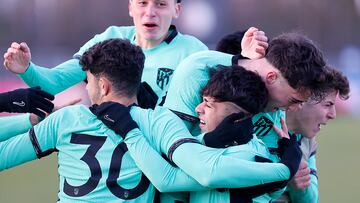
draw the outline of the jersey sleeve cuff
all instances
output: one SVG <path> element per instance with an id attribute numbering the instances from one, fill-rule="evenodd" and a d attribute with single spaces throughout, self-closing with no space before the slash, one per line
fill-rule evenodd
<path id="1" fill-rule="evenodd" d="M 170 163 L 174 164 L 173 159 L 172 157 L 175 150 L 181 145 L 185 143 L 196 143 L 201 144 L 197 139 L 191 138 L 186 138 L 178 140 L 172 144 L 168 151 L 168 158 L 170 162 Z"/>
<path id="2" fill-rule="evenodd" d="M 34 128 L 31 128 L 29 132 L 29 137 L 35 151 L 37 158 L 40 159 L 43 157 L 44 157 L 50 154 L 56 150 L 54 149 L 49 149 L 45 151 L 42 151 L 41 147 L 38 141 L 35 133 Z"/>
<path id="3" fill-rule="evenodd" d="M 32 78 L 33 74 L 33 72 L 35 64 L 34 65 L 31 61 L 25 72 L 17 75 L 24 81 L 28 81 L 27 80 Z"/>

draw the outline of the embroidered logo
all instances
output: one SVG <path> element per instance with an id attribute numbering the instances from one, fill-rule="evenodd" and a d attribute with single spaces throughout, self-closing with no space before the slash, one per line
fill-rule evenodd
<path id="1" fill-rule="evenodd" d="M 273 124 L 273 122 L 264 116 L 261 116 L 254 124 L 254 133 L 259 137 L 263 137 L 269 133 L 272 128 Z"/>
<path id="2" fill-rule="evenodd" d="M 23 107 L 26 105 L 24 101 L 20 101 L 22 102 L 12 102 L 13 104 L 18 106 Z"/>
<path id="3" fill-rule="evenodd" d="M 115 121 L 108 116 L 110 115 L 106 115 L 105 114 L 104 119 L 114 123 Z"/>
<path id="4" fill-rule="evenodd" d="M 158 71 L 157 76 L 157 80 L 156 82 L 159 87 L 163 90 L 168 84 L 170 82 L 170 78 L 174 71 L 174 70 L 167 68 L 159 68 Z"/>

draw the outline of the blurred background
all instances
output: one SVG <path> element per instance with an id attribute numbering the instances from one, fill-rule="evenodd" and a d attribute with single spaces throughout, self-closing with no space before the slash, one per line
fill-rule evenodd
<path id="1" fill-rule="evenodd" d="M 360 98 L 360 0 L 344 0 L 340 1 L 322 0 L 271 0 L 267 1 L 259 0 L 183 0 L 183 7 L 181 17 L 174 22 L 180 32 L 196 36 L 211 48 L 214 48 L 217 42 L 222 36 L 238 30 L 244 30 L 251 26 L 257 27 L 265 31 L 268 37 L 272 38 L 284 32 L 297 31 L 305 34 L 319 45 L 329 63 L 343 71 L 350 81 L 351 87 L 351 98 L 345 102 L 339 101 L 338 110 L 338 118 L 323 128 L 319 136 L 318 165 L 320 196 L 321 202 L 359 202 L 360 198 L 356 194 L 358 188 L 360 165 L 358 156 L 360 152 L 356 146 L 359 142 Z M 25 86 L 19 78 L 4 69 L 2 56 L 13 41 L 20 42 L 27 42 L 32 52 L 32 61 L 41 66 L 52 67 L 71 58 L 81 46 L 95 35 L 102 32 L 110 25 L 132 25 L 132 20 L 128 15 L 127 0 L 0 0 L 0 51 L 1 55 L 0 82 L 0 92 L 8 91 Z M 58 189 L 56 155 L 52 155 L 40 160 L 0 173 L 0 202 L 55 202 Z M 82 103 L 88 104 L 84 84 L 80 84 L 56 96 L 55 104 L 60 105 L 68 101 L 79 97 L 83 98 Z"/>

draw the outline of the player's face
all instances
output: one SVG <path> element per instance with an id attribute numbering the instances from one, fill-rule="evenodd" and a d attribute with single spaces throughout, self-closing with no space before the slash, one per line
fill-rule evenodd
<path id="1" fill-rule="evenodd" d="M 306 101 L 307 100 L 309 96 L 308 94 L 297 91 L 291 87 L 287 81 L 281 74 L 277 73 L 278 74 L 274 82 L 267 82 L 267 86 L 269 93 L 269 100 L 268 104 L 266 108 L 266 111 L 272 111 L 280 109 L 285 110 L 295 110 L 300 108 L 302 103 Z"/>
<path id="2" fill-rule="evenodd" d="M 212 97 L 204 96 L 203 98 L 203 102 L 198 105 L 195 110 L 198 114 L 200 121 L 199 127 L 200 127 L 202 133 L 210 132 L 214 130 L 220 123 L 224 118 L 234 113 L 237 113 L 241 111 L 245 112 L 247 112 L 237 105 L 231 102 L 218 102 Z"/>
<path id="3" fill-rule="evenodd" d="M 294 111 L 288 111 L 287 116 L 295 118 L 293 124 L 294 126 L 293 131 L 301 134 L 306 137 L 311 138 L 315 137 L 320 130 L 322 125 L 326 125 L 328 121 L 335 118 L 336 116 L 335 102 L 338 94 L 336 91 L 333 91 L 324 98 L 321 102 L 309 101 L 304 103 L 302 108 L 298 110 Z"/>
<path id="4" fill-rule="evenodd" d="M 99 81 L 97 80 L 95 76 L 88 71 L 86 71 L 87 78 L 88 84 L 87 82 L 86 88 L 89 98 L 91 102 L 91 104 L 99 104 L 100 102 L 101 97 L 99 85 Z"/>
<path id="5" fill-rule="evenodd" d="M 136 39 L 139 45 L 140 45 L 146 41 L 156 45 L 160 43 L 166 37 L 173 18 L 177 18 L 179 14 L 180 10 L 180 3 L 176 3 L 175 0 L 129 0 L 129 13 L 133 20 L 134 24 L 136 28 Z"/>

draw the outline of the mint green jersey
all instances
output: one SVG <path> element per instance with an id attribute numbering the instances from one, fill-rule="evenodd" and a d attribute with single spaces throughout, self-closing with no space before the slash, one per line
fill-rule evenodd
<path id="1" fill-rule="evenodd" d="M 166 94 L 173 72 L 181 61 L 186 57 L 193 53 L 207 49 L 206 45 L 194 37 L 187 35 L 183 35 L 176 30 L 175 26 L 171 26 L 169 30 L 169 35 L 165 40 L 155 47 L 147 49 L 142 49 L 145 55 L 145 60 L 144 69 L 142 77 L 142 81 L 147 82 L 158 96 L 160 102 Z M 43 68 L 31 63 L 26 72 L 19 76 L 30 86 L 41 86 L 42 90 L 46 91 L 52 94 L 56 94 L 86 78 L 85 72 L 82 70 L 78 60 L 85 51 L 96 43 L 109 39 L 116 38 L 128 39 L 134 44 L 136 44 L 135 38 L 136 32 L 134 26 L 123 26 L 119 27 L 115 26 L 111 26 L 102 33 L 95 36 L 84 45 L 80 49 L 74 56 L 75 59 L 70 60 L 51 69 Z"/>
<path id="2" fill-rule="evenodd" d="M 241 187 L 289 179 L 289 170 L 285 165 L 278 163 L 258 163 L 226 156 L 228 149 L 217 149 L 209 148 L 197 143 L 186 141 L 193 139 L 190 133 L 179 118 L 164 107 L 158 107 L 154 110 L 132 107 L 130 114 L 142 130 L 135 129 L 130 132 L 126 139 L 127 148 L 120 137 L 110 130 L 90 112 L 87 107 L 80 105 L 64 108 L 52 114 L 28 132 L 14 137 L 0 143 L 0 171 L 49 154 L 54 151 L 58 151 L 58 158 L 60 183 L 58 195 L 60 202 L 114 202 L 120 202 L 126 199 L 131 202 L 151 202 L 154 197 L 154 188 L 141 173 L 140 168 L 155 185 L 163 184 L 161 192 L 178 191 L 200 191 L 210 188 L 227 187 Z M 159 153 L 164 153 L 174 161 L 184 172 L 172 166 L 161 157 Z M 259 176 L 255 178 L 247 176 L 249 171 Z"/>
<path id="3" fill-rule="evenodd" d="M 201 91 L 205 86 L 210 78 L 209 73 L 209 68 L 214 68 L 218 65 L 230 66 L 234 63 L 237 63 L 233 55 L 215 51 L 203 51 L 191 55 L 182 61 L 177 69 L 175 70 L 172 83 L 170 85 L 168 93 L 164 106 L 170 109 L 187 115 L 187 118 L 193 118 L 194 122 L 189 122 L 184 119 L 187 126 L 193 133 L 195 135 L 199 134 L 199 130 L 198 123 L 196 119 L 198 115 L 195 110 L 196 106 L 202 102 L 202 98 Z M 284 113 L 280 111 L 274 112 L 260 113 L 252 117 L 254 125 L 254 132 L 269 148 L 277 148 L 277 144 L 278 136 L 271 126 L 274 124 L 281 128 L 280 117 L 284 117 Z M 277 156 L 273 156 L 272 159 L 274 161 L 278 160 Z M 277 150 L 271 150 L 272 152 Z"/>
<path id="4" fill-rule="evenodd" d="M 261 140 L 254 136 L 252 140 L 250 140 L 247 144 L 229 147 L 227 148 L 226 153 L 227 156 L 232 156 L 232 157 L 251 161 L 255 161 L 254 158 L 255 155 L 263 157 L 268 158 L 270 157 L 270 153 L 265 145 Z M 203 202 L 212 203 L 216 203 L 220 202 L 225 203 L 230 202 L 230 190 L 228 188 L 220 190 L 216 189 L 204 191 L 195 191 L 190 193 L 190 203 L 196 203 Z M 266 194 L 261 197 L 264 200 L 268 202 L 272 199 Z M 257 174 L 251 174 L 255 176 Z"/>
<path id="5" fill-rule="evenodd" d="M 182 61 L 174 72 L 172 83 L 170 84 L 168 94 L 164 104 L 164 106 L 172 110 L 188 115 L 192 117 L 197 117 L 197 114 L 195 110 L 195 107 L 202 102 L 202 96 L 200 92 L 207 83 L 210 77 L 209 74 L 209 68 L 213 68 L 219 64 L 223 65 L 228 66 L 232 64 L 232 59 L 233 55 L 222 53 L 223 52 L 212 51 L 204 51 L 193 54 Z M 189 129 L 199 125 L 194 125 L 190 122 L 185 122 Z M 193 134 L 196 135 L 201 134 L 198 132 Z"/>
<path id="6" fill-rule="evenodd" d="M 19 134 L 24 133 L 29 130 L 32 126 L 29 118 L 30 114 L 20 114 L 22 115 L 10 116 L 0 117 L 0 127 L 1 131 L 0 132 L 0 142 L 8 139 Z"/>
<path id="7" fill-rule="evenodd" d="M 262 112 L 257 114 L 252 117 L 252 119 L 254 126 L 254 132 L 257 136 L 259 138 L 264 141 L 264 142 L 268 147 L 269 148 L 271 153 L 276 154 L 277 154 L 276 148 L 278 147 L 277 140 L 278 142 L 279 137 L 277 133 L 275 131 L 272 126 L 274 125 L 280 128 L 281 130 L 281 125 L 280 120 L 281 116 L 285 121 L 285 113 L 282 109 L 277 111 L 271 112 Z M 278 160 L 274 157 L 273 161 L 274 161 Z"/>
<path id="8" fill-rule="evenodd" d="M 195 110 L 196 106 L 202 102 L 202 96 L 200 92 L 207 83 L 210 77 L 209 74 L 209 68 L 215 68 L 219 65 L 229 66 L 237 62 L 236 58 L 232 55 L 215 51 L 203 51 L 191 55 L 182 61 L 177 69 L 175 70 L 172 82 L 169 87 L 168 95 L 165 101 L 164 106 L 172 110 L 183 118 L 184 122 L 193 135 L 197 135 L 200 131 L 197 119 L 197 114 Z M 273 130 L 272 125 L 274 124 L 279 127 L 281 127 L 280 118 L 284 113 L 280 111 L 275 112 L 259 113 L 252 118 L 254 125 L 254 131 L 258 138 L 262 139 L 272 154 L 267 157 L 276 162 L 279 161 L 276 148 L 277 148 L 278 134 Z M 269 201 L 270 196 L 264 195 L 254 200 L 256 202 Z M 271 198 L 276 198 L 282 193 L 278 192 L 272 194 Z M 220 197 L 228 197 L 227 193 L 221 193 Z M 211 200 L 211 193 L 209 190 L 208 196 Z M 250 170 L 248 174 L 254 174 Z M 213 194 L 220 194 L 215 191 Z M 218 197 L 214 195 L 213 198 Z"/>
<path id="9" fill-rule="evenodd" d="M 0 171 L 46 155 L 54 151 L 58 151 L 59 194 L 58 194 L 59 202 L 149 202 L 153 202 L 155 190 L 127 152 L 127 147 L 120 137 L 107 127 L 91 113 L 89 109 L 82 105 L 78 105 L 64 108 L 53 113 L 25 134 L 21 134 L 0 143 L 0 158 L 1 156 Z"/>
<path id="10" fill-rule="evenodd" d="M 143 109 L 134 111 L 140 107 L 132 107 L 131 112 L 132 117 L 136 121 L 142 120 L 144 122 L 137 122 L 141 130 L 135 129 L 129 132 L 125 140 L 131 155 L 139 167 L 157 188 L 162 192 L 187 191 L 196 191 L 205 189 L 198 186 L 188 178 L 179 178 L 179 169 L 168 164 L 162 157 L 159 152 L 166 155 L 171 160 L 182 170 L 188 174 L 203 186 L 210 188 L 233 188 L 244 187 L 288 179 L 289 172 L 287 167 L 279 163 L 258 163 L 252 161 L 256 154 L 255 151 L 266 152 L 266 146 L 260 142 L 256 142 L 246 145 L 240 145 L 233 148 L 220 149 L 210 148 L 203 145 L 196 141 L 190 133 L 183 122 L 174 114 L 164 107 L 157 106 L 154 110 Z M 252 157 L 251 161 L 229 155 L 235 151 L 242 151 L 246 157 Z M 147 119 L 154 122 L 146 122 Z"/>

